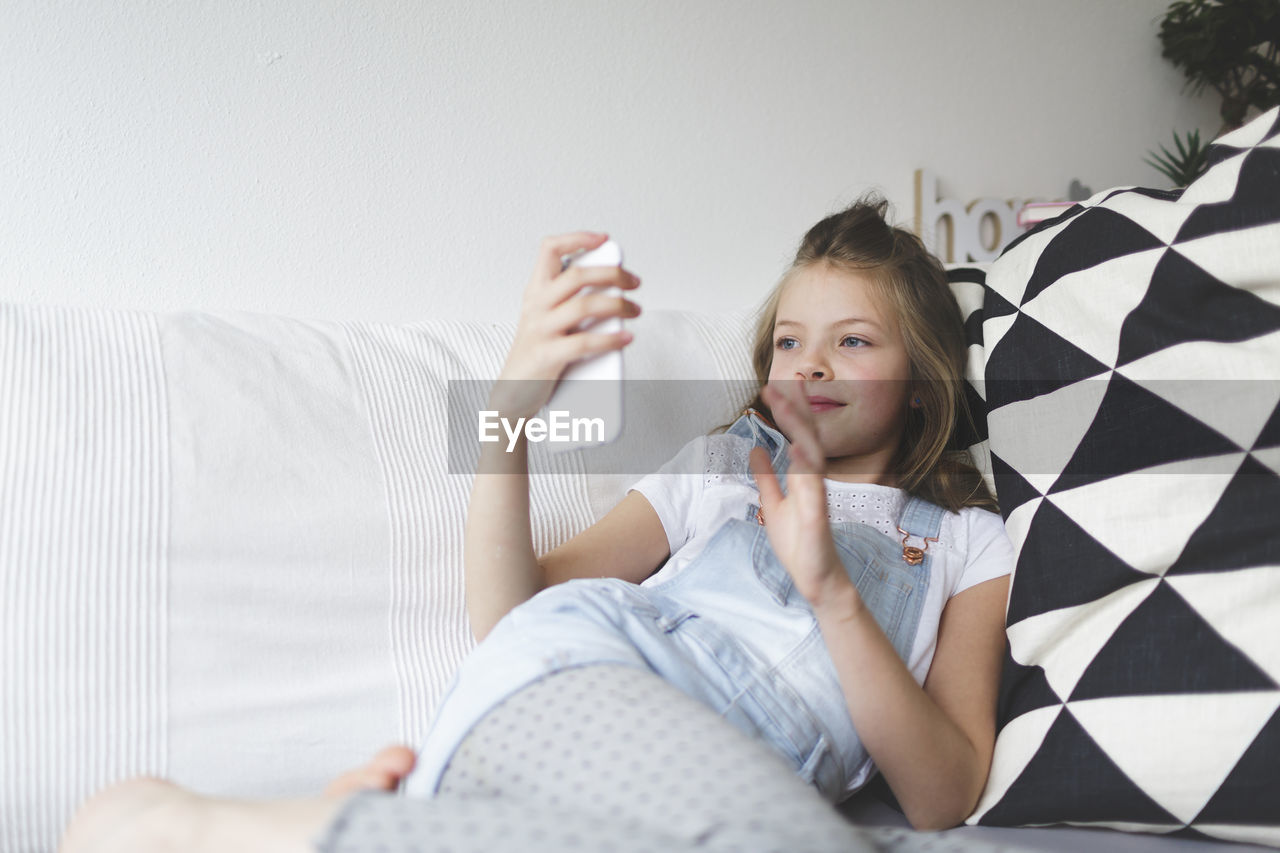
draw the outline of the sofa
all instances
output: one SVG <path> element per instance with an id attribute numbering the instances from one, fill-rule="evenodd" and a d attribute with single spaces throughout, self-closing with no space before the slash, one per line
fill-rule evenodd
<path id="1" fill-rule="evenodd" d="M 452 673 L 473 644 L 463 605 L 461 544 L 469 486 L 466 413 L 497 374 L 515 329 L 510 322 L 332 323 L 246 313 L 151 312 L 0 303 L 0 565 L 3 679 L 0 730 L 0 853 L 51 852 L 78 802 L 118 778 L 159 774 L 207 795 L 303 797 L 387 743 L 420 741 Z M 1209 173 L 1182 191 L 1123 187 L 1104 191 L 1024 234 L 993 263 L 949 270 L 970 339 L 967 387 L 977 418 L 965 439 L 996 490 L 1018 558 L 1010 595 L 995 758 L 986 791 L 967 825 L 932 837 L 910 831 L 884 790 L 865 792 L 839 807 L 885 850 L 1007 845 L 1009 849 L 1238 850 L 1280 848 L 1280 112 L 1274 109 L 1213 144 Z M 757 305 L 718 315 L 651 310 L 631 325 L 623 437 L 611 447 L 562 453 L 530 445 L 534 549 L 543 553 L 592 523 L 693 435 L 732 420 L 753 391 L 745 342 Z"/>

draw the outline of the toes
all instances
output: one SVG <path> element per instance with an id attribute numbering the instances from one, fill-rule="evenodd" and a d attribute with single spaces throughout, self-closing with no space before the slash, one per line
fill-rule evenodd
<path id="1" fill-rule="evenodd" d="M 398 748 L 399 752 L 399 768 L 407 772 L 413 769 L 416 764 L 416 751 L 403 746 Z"/>
<path id="2" fill-rule="evenodd" d="M 366 765 L 347 771 L 333 780 L 324 790 L 325 795 L 339 795 L 365 789 L 373 789 L 391 791 L 397 787 L 400 780 L 412 770 L 416 762 L 416 752 L 400 744 L 385 748 L 375 755 Z"/>
<path id="3" fill-rule="evenodd" d="M 338 795 L 348 793 L 357 790 L 361 787 L 357 778 L 358 771 L 349 771 L 337 777 L 328 784 L 324 790 L 324 795 Z"/>
<path id="4" fill-rule="evenodd" d="M 407 747 L 397 745 L 385 748 L 376 755 L 372 764 L 380 769 L 399 775 L 405 775 L 412 769 L 416 761 L 416 754 Z"/>
<path id="5" fill-rule="evenodd" d="M 400 745 L 391 745 L 383 749 L 378 753 L 377 757 L 381 759 L 401 761 L 407 758 L 412 759 L 415 753 L 406 746 Z"/>

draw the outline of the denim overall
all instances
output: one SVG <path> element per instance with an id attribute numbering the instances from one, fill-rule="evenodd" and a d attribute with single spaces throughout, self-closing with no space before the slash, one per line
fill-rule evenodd
<path id="1" fill-rule="evenodd" d="M 473 724 L 510 694 L 546 675 L 565 668 L 596 663 L 625 664 L 652 670 L 672 685 L 703 702 L 741 730 L 770 744 L 802 779 L 835 803 L 846 796 L 848 783 L 868 758 L 852 724 L 838 678 L 809 603 L 794 589 L 792 579 L 773 553 L 757 505 L 751 505 L 741 518 L 728 519 L 694 560 L 671 579 L 647 587 L 612 578 L 576 579 L 550 587 L 509 612 L 462 664 L 420 751 L 417 767 L 404 786 L 408 796 L 431 796 L 451 756 Z M 898 523 L 905 539 L 897 541 L 860 522 L 831 523 L 836 548 L 859 593 L 904 661 L 914 642 L 930 576 L 929 540 L 935 542 L 945 510 L 911 496 Z M 784 489 L 788 462 L 786 438 L 751 409 L 729 428 L 728 434 L 767 450 Z M 732 469 L 715 472 L 754 483 L 742 452 L 718 463 Z M 907 540 L 924 540 L 911 548 Z"/>

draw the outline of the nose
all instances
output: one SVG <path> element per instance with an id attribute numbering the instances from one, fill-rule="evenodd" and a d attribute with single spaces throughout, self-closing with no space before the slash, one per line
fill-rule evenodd
<path id="1" fill-rule="evenodd" d="M 796 375 L 801 379 L 807 380 L 809 379 L 818 380 L 830 375 L 830 370 L 821 359 L 813 358 L 808 360 L 796 366 Z"/>

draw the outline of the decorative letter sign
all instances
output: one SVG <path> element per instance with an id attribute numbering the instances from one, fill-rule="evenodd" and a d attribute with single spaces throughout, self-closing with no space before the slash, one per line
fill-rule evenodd
<path id="1" fill-rule="evenodd" d="M 1017 214 L 1024 204 L 1022 200 L 977 199 L 965 206 L 959 200 L 938 198 L 937 176 L 927 168 L 915 171 L 915 230 L 926 246 L 945 263 L 988 262 L 995 260 L 1006 245 L 1023 232 L 1017 223 Z"/>

